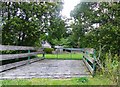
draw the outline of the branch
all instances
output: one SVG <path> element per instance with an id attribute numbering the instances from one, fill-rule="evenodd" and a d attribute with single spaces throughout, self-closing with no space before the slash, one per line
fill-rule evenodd
<path id="1" fill-rule="evenodd" d="M 101 46 L 101 44 L 99 47 L 100 51 L 99 49 L 99 54 L 97 58 L 97 62 L 96 60 L 97 64 L 101 67 L 99 68 L 103 68 L 103 67 L 100 60 L 101 53 L 103 49 L 104 49 L 106 45 L 105 44 L 102 48 Z"/>

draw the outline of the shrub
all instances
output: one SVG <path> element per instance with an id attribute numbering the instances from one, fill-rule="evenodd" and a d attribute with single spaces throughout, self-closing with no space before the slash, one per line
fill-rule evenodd
<path id="1" fill-rule="evenodd" d="M 50 54 L 51 54 L 54 49 L 52 48 L 44 48 L 45 53 Z"/>
<path id="2" fill-rule="evenodd" d="M 118 82 L 118 63 L 119 65 L 118 58 L 119 58 L 118 55 L 113 56 L 109 53 L 110 54 L 106 54 L 105 68 L 105 70 L 104 70 L 107 77 L 108 74 L 108 77 L 111 77 L 109 78 L 115 82 Z"/>
<path id="3" fill-rule="evenodd" d="M 119 56 L 117 54 L 113 56 L 114 55 L 111 55 L 110 51 L 108 54 L 107 52 L 105 56 L 104 57 L 104 61 L 102 61 L 103 67 L 101 71 L 101 74 L 107 77 L 114 82 L 117 83 L 118 81 L 119 72 L 117 71 L 119 71 L 118 68 L 119 60 L 118 62 Z"/>
<path id="4" fill-rule="evenodd" d="M 77 80 L 78 82 L 87 83 L 88 82 L 88 78 L 84 77 L 79 78 Z"/>

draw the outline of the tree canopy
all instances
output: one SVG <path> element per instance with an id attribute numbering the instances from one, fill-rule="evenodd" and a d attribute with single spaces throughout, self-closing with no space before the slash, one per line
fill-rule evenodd
<path id="1" fill-rule="evenodd" d="M 26 45 L 30 46 L 39 45 L 41 44 L 41 40 L 49 40 L 52 44 L 52 39 L 57 38 L 58 40 L 64 35 L 65 29 L 65 24 L 63 20 L 61 18 L 60 12 L 62 9 L 62 4 L 60 3 L 41 2 L 3 2 L 1 3 L 2 7 L 1 14 L 3 20 L 2 35 L 2 44 L 19 45 Z M 46 37 L 46 32 L 49 35 L 47 36 Z M 60 32 L 57 31 L 61 30 L 60 31 Z M 49 38 L 46 38 L 47 37 Z"/>
<path id="2" fill-rule="evenodd" d="M 59 3 L 39 2 L 2 2 L 1 5 L 2 10 L 0 11 L 1 13 L 1 17 L 3 21 L 1 21 L 3 26 L 2 27 L 2 44 L 19 45 L 24 45 L 33 46 L 37 45 L 40 46 L 42 40 L 46 40 L 54 46 L 55 45 L 63 45 L 66 47 L 76 47 L 83 48 L 90 47 L 94 48 L 98 50 L 99 46 L 104 47 L 105 47 L 104 51 L 106 52 L 110 50 L 114 53 L 118 53 L 118 52 L 120 48 L 119 42 L 120 44 L 120 21 L 119 23 L 120 17 L 120 2 L 81 2 L 72 10 L 70 16 L 71 14 L 72 19 L 74 19 L 74 23 L 73 24 L 72 22 L 70 26 L 67 25 L 66 20 L 62 17 L 60 13 L 63 7 L 63 4 Z"/>
<path id="3" fill-rule="evenodd" d="M 72 26 L 73 31 L 72 32 L 73 39 L 76 43 L 79 39 L 79 47 L 92 47 L 96 49 L 98 49 L 100 45 L 103 46 L 105 46 L 105 50 L 103 51 L 107 51 L 110 50 L 114 53 L 118 53 L 118 52 L 120 48 L 119 44 L 120 38 L 120 22 L 119 24 L 120 16 L 120 2 L 99 2 L 101 3 L 95 2 L 83 2 L 79 4 L 78 4 L 71 13 L 71 18 L 72 16 L 75 20 L 74 24 Z M 75 43 L 74 45 L 76 45 Z"/>

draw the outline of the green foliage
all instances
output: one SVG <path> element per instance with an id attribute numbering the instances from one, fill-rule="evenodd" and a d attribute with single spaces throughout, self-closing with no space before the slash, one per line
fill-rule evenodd
<path id="1" fill-rule="evenodd" d="M 108 54 L 107 52 L 105 56 L 104 57 L 104 61 L 102 61 L 103 66 L 100 71 L 97 72 L 97 75 L 99 72 L 99 74 L 108 78 L 115 83 L 119 82 L 118 81 L 119 73 L 119 56 L 117 54 L 113 56 L 112 56 L 110 52 Z"/>
<path id="2" fill-rule="evenodd" d="M 54 52 L 54 49 L 52 48 L 44 48 L 45 53 L 47 54 L 51 54 L 53 50 Z"/>
<path id="3" fill-rule="evenodd" d="M 69 47 L 70 41 L 69 42 L 68 38 L 61 38 L 60 40 L 56 39 L 53 39 L 52 42 L 54 45 L 57 45 L 65 47 Z"/>
<path id="4" fill-rule="evenodd" d="M 36 41 L 37 41 L 39 37 L 39 32 L 40 34 L 39 30 L 34 27 L 38 27 L 33 23 L 35 22 L 32 22 L 26 21 L 20 18 L 16 17 L 15 17 L 11 19 L 7 22 L 6 23 L 3 28 L 2 32 L 2 36 L 3 40 L 2 43 L 4 44 L 19 45 L 26 45 L 30 46 L 34 45 Z"/>
<path id="5" fill-rule="evenodd" d="M 52 44 L 54 44 L 53 40 L 54 42 L 54 40 L 58 40 L 58 41 L 65 36 L 66 30 L 64 21 L 59 17 L 59 18 L 52 17 L 50 23 L 51 24 L 53 24 L 49 27 L 48 31 L 48 35 L 47 40 Z"/>
<path id="6" fill-rule="evenodd" d="M 87 46 L 97 48 L 97 50 L 99 45 L 100 45 L 104 46 L 105 44 L 105 49 L 102 51 L 107 52 L 109 51 L 107 50 L 111 50 L 112 52 L 112 54 L 118 53 L 118 51 L 120 48 L 119 44 L 118 46 L 119 41 L 120 37 L 119 39 L 120 34 L 117 33 L 120 32 L 118 28 L 118 27 L 115 26 L 109 23 L 105 24 L 104 26 L 102 26 L 97 30 L 92 31 L 86 35 L 86 39 L 85 37 L 86 41 L 90 44 Z M 115 38 L 117 39 L 114 39 Z"/>
<path id="7" fill-rule="evenodd" d="M 1 15 L 2 17 L 4 26 L 3 24 L 2 28 L 3 26 L 2 33 L 2 44 L 7 45 L 18 45 L 35 46 L 41 46 L 41 41 L 44 40 L 48 39 L 49 41 L 55 38 L 59 39 L 64 35 L 65 29 L 65 24 L 63 20 L 61 19 L 60 12 L 62 9 L 62 4 L 58 3 L 53 3 L 45 2 L 47 3 L 37 2 L 29 2 L 31 3 L 25 2 L 16 2 L 12 3 L 12 2 L 7 3 L 3 2 L 1 3 L 3 10 Z M 47 33 L 48 33 L 48 37 L 44 34 Z M 59 33 L 58 31 L 61 29 L 61 30 Z M 7 14 L 4 14 L 5 13 Z"/>
<path id="8" fill-rule="evenodd" d="M 105 45 L 104 52 L 108 52 L 108 50 L 112 50 L 111 51 L 113 55 L 117 53 L 117 55 L 120 48 L 119 44 L 118 46 L 120 39 L 120 26 L 118 18 L 119 19 L 120 19 L 119 14 L 120 16 L 119 10 L 118 12 L 120 6 L 119 2 L 113 3 L 103 2 L 99 3 L 95 2 L 83 2 L 79 4 L 78 4 L 71 13 L 71 16 L 74 17 L 75 21 L 75 23 L 71 25 L 73 29 L 72 34 L 72 38 L 75 43 L 72 44 L 75 46 L 79 45 L 78 46 L 83 48 L 85 47 L 96 48 L 94 49 L 98 50 L 100 45 L 103 46 Z M 99 27 L 94 28 L 93 25 L 94 24 L 99 24 Z M 96 8 L 98 9 L 95 9 Z"/>
<path id="9" fill-rule="evenodd" d="M 119 58 L 116 54 L 114 57 L 109 53 L 110 54 L 106 54 L 105 62 L 104 73 L 107 77 L 109 77 L 112 81 L 117 82 L 118 82 L 118 74 L 119 76 L 118 69 L 119 66 L 117 65 L 119 64 L 118 59 Z"/>
<path id="10" fill-rule="evenodd" d="M 80 3 L 76 6 L 75 7 L 73 11 L 71 11 L 71 16 L 74 17 L 75 23 L 71 25 L 73 29 L 72 30 L 72 34 L 71 36 L 74 43 L 73 42 L 73 46 L 78 46 L 82 48 L 92 48 L 96 49 L 98 55 L 99 49 L 100 51 L 99 46 L 104 47 L 102 50 L 101 55 L 100 53 L 100 58 L 99 58 L 102 63 L 101 63 L 103 66 L 103 73 L 106 77 L 108 75 L 109 78 L 113 81 L 117 82 L 118 76 L 117 77 L 118 71 L 118 57 L 120 56 L 115 56 L 119 54 L 120 47 L 119 42 L 120 44 L 120 21 L 119 23 L 120 17 L 120 11 L 119 13 L 120 7 L 120 2 L 99 2 L 101 3 L 93 2 L 84 2 Z M 92 25 L 97 25 L 95 24 L 99 24 L 99 27 L 96 27 Z M 109 52 L 110 50 L 111 54 Z"/>
<path id="11" fill-rule="evenodd" d="M 88 82 L 88 78 L 84 77 L 82 77 L 78 79 L 78 82 L 87 83 Z"/>

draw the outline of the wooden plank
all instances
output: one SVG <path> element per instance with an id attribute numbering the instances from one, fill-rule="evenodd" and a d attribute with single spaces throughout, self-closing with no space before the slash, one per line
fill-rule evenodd
<path id="1" fill-rule="evenodd" d="M 8 54 L 0 55 L 0 61 L 5 60 L 14 59 L 26 57 L 31 56 L 35 56 L 37 54 L 42 53 L 44 52 L 31 52 L 33 53 L 28 53 L 16 54 Z"/>
<path id="2" fill-rule="evenodd" d="M 14 46 L 4 45 L 0 45 L 0 49 L 1 51 L 10 50 L 41 50 L 39 49 L 44 50 L 42 48 L 34 47 L 21 46 Z"/>
<path id="3" fill-rule="evenodd" d="M 90 65 L 85 59 L 84 57 L 83 60 L 88 69 L 91 73 L 93 76 L 94 71 L 92 67 Z"/>
<path id="4" fill-rule="evenodd" d="M 35 59 L 25 60 L 21 61 L 9 64 L 8 64 L 1 66 L 0 67 L 0 72 L 4 71 L 5 70 L 6 70 L 20 66 L 30 63 L 41 60 L 42 59 L 44 58 L 39 59 L 41 58 L 33 58 Z"/>
<path id="5" fill-rule="evenodd" d="M 92 64 L 94 62 L 94 58 L 91 57 L 86 54 L 82 55 L 87 59 L 88 59 L 88 62 L 89 60 Z"/>
<path id="6" fill-rule="evenodd" d="M 29 63 L 32 63 L 38 61 L 42 59 L 44 59 L 44 57 L 40 57 L 42 58 L 37 58 L 31 59 L 30 58 Z"/>

